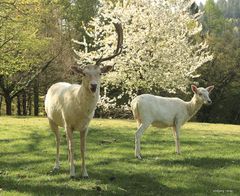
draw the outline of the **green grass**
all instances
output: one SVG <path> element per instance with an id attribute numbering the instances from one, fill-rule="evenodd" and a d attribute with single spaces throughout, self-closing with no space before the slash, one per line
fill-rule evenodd
<path id="1" fill-rule="evenodd" d="M 49 129 L 46 118 L 26 118 L 0 117 L 0 195 L 123 195 L 220 195 L 240 195 L 240 126 L 217 124 L 189 123 L 182 128 L 181 137 L 181 144 L 182 154 L 177 156 L 174 152 L 174 143 L 171 129 L 162 129 L 150 128 L 144 134 L 142 140 L 142 148 L 143 160 L 134 159 L 134 136 L 136 124 L 134 121 L 120 120 L 95 120 L 91 121 L 87 143 L 87 167 L 90 178 L 86 179 L 79 178 L 75 180 L 69 179 L 69 168 L 67 158 L 67 148 L 63 130 L 61 139 L 61 169 L 56 175 L 50 172 L 54 164 L 55 154 L 55 139 L 53 134 Z M 79 132 L 74 132 L 76 169 L 78 176 L 80 176 L 80 155 Z"/>

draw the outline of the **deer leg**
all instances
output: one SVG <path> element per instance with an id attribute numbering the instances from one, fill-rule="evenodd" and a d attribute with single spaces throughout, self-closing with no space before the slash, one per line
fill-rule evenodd
<path id="1" fill-rule="evenodd" d="M 67 130 L 65 130 L 66 138 L 67 146 L 68 160 L 69 164 L 70 162 L 70 151 L 68 145 L 69 147 L 69 141 L 68 137 Z"/>
<path id="2" fill-rule="evenodd" d="M 176 150 L 177 154 L 181 154 L 180 149 L 180 128 L 176 127 Z"/>
<path id="3" fill-rule="evenodd" d="M 74 152 L 73 137 L 73 133 L 72 129 L 71 129 L 67 126 L 65 127 L 66 133 L 68 146 L 69 156 L 70 172 L 70 177 L 75 177 L 75 173 L 74 158 Z"/>
<path id="4" fill-rule="evenodd" d="M 138 128 L 135 134 L 135 154 L 136 158 L 141 159 L 142 159 L 141 154 L 141 149 L 140 145 L 141 141 L 141 137 L 144 131 L 149 127 L 150 123 L 145 123 L 147 124 L 142 123 Z"/>
<path id="5" fill-rule="evenodd" d="M 53 169 L 54 171 L 59 170 L 60 167 L 59 154 L 60 138 L 60 135 L 58 126 L 51 120 L 49 118 L 49 124 L 52 131 L 54 132 L 56 140 L 56 156 L 55 165 Z"/>
<path id="6" fill-rule="evenodd" d="M 85 163 L 85 156 L 86 146 L 86 142 L 87 130 L 82 130 L 84 131 L 80 131 L 80 143 L 82 163 L 82 177 L 87 178 L 88 178 L 88 175 Z"/>
<path id="7" fill-rule="evenodd" d="M 180 151 L 180 127 L 176 125 L 174 125 L 173 128 L 173 135 L 175 140 L 176 152 L 178 154 L 182 153 Z"/>

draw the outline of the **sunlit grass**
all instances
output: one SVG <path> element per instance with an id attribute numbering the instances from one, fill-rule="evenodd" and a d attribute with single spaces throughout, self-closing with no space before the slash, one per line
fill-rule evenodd
<path id="1" fill-rule="evenodd" d="M 54 164 L 55 152 L 55 139 L 48 126 L 46 118 L 26 118 L 0 117 L 0 195 L 114 195 L 205 195 L 224 193 L 230 195 L 240 195 L 240 155 L 239 151 L 240 141 L 240 126 L 217 124 L 187 123 L 182 129 L 181 136 L 181 144 L 182 154 L 177 156 L 174 152 L 174 143 L 171 129 L 162 129 L 150 128 L 144 134 L 142 140 L 142 152 L 144 159 L 140 161 L 134 158 L 134 137 L 136 122 L 129 120 L 108 120 L 96 119 L 91 122 L 87 144 L 87 167 L 90 178 L 73 180 L 69 179 L 69 170 L 67 158 L 67 148 L 63 130 L 61 139 L 61 167 L 60 172 L 54 175 L 50 172 Z M 78 176 L 80 176 L 80 154 L 79 133 L 75 131 L 75 157 Z"/>

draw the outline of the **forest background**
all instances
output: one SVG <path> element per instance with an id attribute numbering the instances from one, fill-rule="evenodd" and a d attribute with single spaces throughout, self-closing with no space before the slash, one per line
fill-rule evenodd
<path id="1" fill-rule="evenodd" d="M 49 87 L 54 83 L 61 81 L 73 83 L 81 83 L 81 77 L 71 74 L 71 66 L 76 64 L 76 59 L 80 59 L 75 51 L 84 49 L 81 44 L 94 42 L 87 33 L 86 28 L 92 21 L 94 17 L 98 17 L 101 3 L 97 0 L 78 0 L 74 1 L 62 0 L 47 1 L 43 0 L 0 0 L 0 115 L 36 116 L 44 115 L 44 97 Z M 201 122 L 240 124 L 240 118 L 240 19 L 240 0 L 207 0 L 204 4 L 188 3 L 188 8 L 189 15 L 200 15 L 196 20 L 200 23 L 201 28 L 197 34 L 188 37 L 191 42 L 200 42 L 207 45 L 208 55 L 212 54 L 212 59 L 201 64 L 194 72 L 198 77 L 190 77 L 182 81 L 172 72 L 160 82 L 157 78 L 155 83 L 150 83 L 147 79 L 155 72 L 147 71 L 142 71 L 131 70 L 127 66 L 122 70 L 116 66 L 116 74 L 131 79 L 125 81 L 127 85 L 113 83 L 111 77 L 106 76 L 102 83 L 101 98 L 95 116 L 107 118 L 132 118 L 128 105 L 133 95 L 148 93 L 164 96 L 176 96 L 186 100 L 190 100 L 192 95 L 189 84 L 194 83 L 200 86 L 215 85 L 215 89 L 211 95 L 213 102 L 211 106 L 203 107 L 193 120 Z M 103 1 L 114 7 L 124 6 L 124 1 Z M 177 52 L 166 57 L 165 63 L 170 63 L 170 59 L 178 60 Z M 131 62 L 137 69 L 141 65 L 140 61 Z M 130 71 L 128 76 L 120 75 L 126 73 L 126 67 Z M 124 57 L 124 53 L 119 60 L 124 64 Z M 146 61 L 152 59 L 146 52 Z M 134 54 L 142 53 L 136 50 Z M 173 18 L 172 22 L 179 22 Z M 173 49 L 179 50 L 173 45 Z M 126 49 L 125 54 L 130 52 Z M 161 68 L 165 68 L 163 63 Z M 142 83 L 138 85 L 142 78 Z M 186 89 L 182 88 L 185 84 Z M 167 31 L 170 29 L 163 28 Z"/>

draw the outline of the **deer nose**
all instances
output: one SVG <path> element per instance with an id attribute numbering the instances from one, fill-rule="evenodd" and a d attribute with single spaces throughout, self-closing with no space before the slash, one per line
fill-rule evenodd
<path id="1" fill-rule="evenodd" d="M 211 102 L 213 101 L 209 100 L 207 102 L 209 105 L 213 103 Z"/>
<path id="2" fill-rule="evenodd" d="M 97 84 L 92 84 L 90 85 L 90 89 L 92 92 L 96 92 L 97 86 Z"/>

